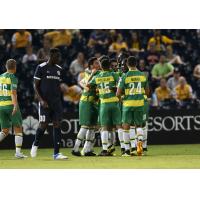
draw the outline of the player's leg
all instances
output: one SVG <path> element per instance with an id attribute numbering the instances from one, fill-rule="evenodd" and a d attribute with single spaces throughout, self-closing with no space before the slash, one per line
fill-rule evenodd
<path id="1" fill-rule="evenodd" d="M 22 143 L 23 143 L 23 139 L 22 122 L 22 118 L 20 110 L 18 110 L 15 115 L 14 114 L 11 118 L 12 124 L 14 128 L 15 138 L 15 142 L 16 150 L 15 157 L 20 158 L 24 158 L 28 157 L 24 155 L 21 151 Z"/>
<path id="2" fill-rule="evenodd" d="M 6 138 L 9 133 L 9 129 L 11 126 L 9 111 L 7 110 L 0 110 L 0 123 L 1 127 L 0 138 L 0 142 L 1 142 Z M 11 109 L 10 112 L 12 112 Z"/>
<path id="3" fill-rule="evenodd" d="M 31 154 L 31 157 L 35 157 L 37 156 L 37 152 L 39 145 L 40 141 L 46 130 L 48 125 L 50 112 L 48 108 L 43 108 L 40 104 L 39 102 L 39 125 L 37 130 L 36 131 L 34 142 L 33 142 L 30 154 Z"/>
<path id="4" fill-rule="evenodd" d="M 108 149 L 109 153 L 111 153 L 112 154 L 115 150 L 116 139 L 115 126 L 113 126 L 113 127 L 109 129 L 109 136 Z"/>
<path id="5" fill-rule="evenodd" d="M 148 123 L 149 111 L 149 106 L 148 101 L 145 101 L 144 108 L 143 121 L 144 119 L 143 133 L 144 133 L 143 144 L 143 149 L 145 153 L 147 150 L 147 145 L 148 131 L 148 125 L 147 121 Z"/>
<path id="6" fill-rule="evenodd" d="M 130 139 L 131 151 L 131 155 L 136 155 L 136 130 L 135 126 L 131 126 L 130 129 Z"/>

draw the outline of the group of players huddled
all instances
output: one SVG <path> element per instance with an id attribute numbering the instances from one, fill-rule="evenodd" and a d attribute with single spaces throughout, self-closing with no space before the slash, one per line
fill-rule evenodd
<path id="1" fill-rule="evenodd" d="M 149 91 L 147 73 L 137 70 L 137 59 L 133 56 L 131 56 L 126 53 L 121 53 L 118 58 L 118 61 L 112 60 L 106 55 L 99 58 L 93 57 L 88 60 L 88 67 L 85 71 L 85 75 L 80 84 L 84 89 L 80 99 L 79 108 L 80 129 L 73 149 L 72 154 L 76 156 L 96 156 L 93 150 L 95 142 L 95 130 L 100 130 L 102 146 L 102 150 L 99 156 L 110 156 L 114 155 L 116 140 L 116 133 L 117 131 L 121 149 L 121 156 L 139 155 L 143 155 L 147 149 L 147 131 L 148 109 L 148 99 Z M 36 157 L 40 141 L 45 132 L 50 121 L 53 123 L 53 132 L 54 150 L 53 159 L 58 160 L 67 159 L 67 156 L 63 155 L 60 151 L 61 134 L 60 123 L 63 111 L 61 97 L 62 93 L 66 94 L 72 92 L 69 88 L 63 81 L 64 74 L 61 66 L 58 65 L 61 58 L 60 49 L 54 48 L 50 50 L 48 61 L 38 65 L 34 77 L 34 88 L 39 104 L 39 126 L 36 132 L 30 154 L 32 158 Z M 21 152 L 21 148 L 23 139 L 22 130 L 22 119 L 17 99 L 17 87 L 18 81 L 14 74 L 16 71 L 16 61 L 10 58 L 6 64 L 7 71 L 0 76 L 0 122 L 1 126 L 0 139 L 0 143 L 9 133 L 9 129 L 13 126 L 15 131 L 16 157 L 21 158 L 27 157 Z M 82 151 L 80 152 L 81 141 L 85 141 Z"/>
<path id="2" fill-rule="evenodd" d="M 95 57 L 90 58 L 88 62 L 88 67 L 85 71 L 84 77 L 79 84 L 84 88 L 79 105 L 79 122 L 81 126 L 76 139 L 75 145 L 71 153 L 76 156 L 96 156 L 96 154 L 93 150 L 95 139 L 95 130 L 100 128 L 102 146 L 102 150 L 99 156 L 113 156 L 115 151 L 116 137 L 116 131 L 120 143 L 122 157 L 123 156 L 145 155 L 147 148 L 147 131 L 148 109 L 148 98 L 149 94 L 148 79 L 147 73 L 140 71 L 137 67 L 137 59 L 133 56 L 131 56 L 127 53 L 121 53 L 118 58 L 118 61 L 112 60 L 105 54 L 98 59 Z M 85 141 L 83 148 L 80 152 L 80 147 L 83 141 Z"/>

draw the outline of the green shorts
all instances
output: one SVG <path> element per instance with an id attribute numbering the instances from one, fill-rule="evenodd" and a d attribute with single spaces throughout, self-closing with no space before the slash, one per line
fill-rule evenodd
<path id="1" fill-rule="evenodd" d="M 99 112 L 100 124 L 102 126 L 110 126 L 121 125 L 121 114 L 120 107 L 118 102 L 115 102 L 111 103 L 102 103 L 100 106 L 100 114 Z"/>
<path id="2" fill-rule="evenodd" d="M 98 115 L 98 105 L 94 104 L 96 103 L 85 101 L 80 101 L 79 106 L 79 124 L 82 126 L 93 126 L 97 125 Z"/>
<path id="3" fill-rule="evenodd" d="M 0 119 L 1 129 L 10 128 L 13 126 L 16 127 L 21 127 L 22 125 L 22 118 L 21 113 L 19 108 L 13 117 L 12 114 L 13 108 L 9 108 L 7 109 L 0 109 Z"/>
<path id="4" fill-rule="evenodd" d="M 149 115 L 149 105 L 148 101 L 144 101 L 144 108 L 143 119 L 143 123 L 146 123 L 148 121 Z"/>
<path id="5" fill-rule="evenodd" d="M 144 122 L 143 119 L 143 113 L 144 115 L 143 106 L 141 110 L 141 108 L 137 108 L 123 109 L 122 114 L 122 120 L 123 124 L 127 124 L 131 125 L 142 126 Z"/>

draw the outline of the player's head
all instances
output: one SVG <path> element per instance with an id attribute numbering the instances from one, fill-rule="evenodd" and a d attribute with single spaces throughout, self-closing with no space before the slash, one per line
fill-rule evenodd
<path id="1" fill-rule="evenodd" d="M 137 62 L 137 61 L 136 57 L 132 56 L 129 56 L 127 60 L 127 64 L 129 69 L 131 69 L 136 68 Z"/>
<path id="2" fill-rule="evenodd" d="M 103 59 L 102 59 L 100 63 L 101 63 L 101 66 L 102 70 L 110 70 L 110 60 L 106 58 L 105 58 Z"/>
<path id="3" fill-rule="evenodd" d="M 99 57 L 98 61 L 99 60 L 100 63 L 103 59 L 109 59 L 109 57 L 105 55 L 101 55 L 103 56 Z"/>
<path id="4" fill-rule="evenodd" d="M 118 64 L 116 59 L 114 58 L 110 60 L 110 65 L 111 69 L 115 71 L 116 72 L 118 68 Z"/>
<path id="5" fill-rule="evenodd" d="M 61 58 L 61 54 L 59 49 L 57 48 L 51 48 L 50 51 L 49 56 L 50 54 L 50 62 L 53 64 L 59 64 Z"/>
<path id="6" fill-rule="evenodd" d="M 16 73 L 16 61 L 13 59 L 8 59 L 6 62 L 6 67 L 7 71 L 9 71 L 13 73 Z"/>
<path id="7" fill-rule="evenodd" d="M 97 58 L 98 57 L 91 57 L 88 61 L 88 68 L 92 70 L 93 69 L 97 69 L 97 71 L 100 67 L 100 64 Z"/>

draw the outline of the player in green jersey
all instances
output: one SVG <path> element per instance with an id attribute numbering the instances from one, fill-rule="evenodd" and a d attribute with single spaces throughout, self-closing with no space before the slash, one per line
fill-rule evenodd
<path id="1" fill-rule="evenodd" d="M 22 129 L 22 119 L 20 110 L 18 105 L 17 96 L 17 85 L 18 81 L 14 74 L 16 73 L 16 61 L 13 59 L 8 59 L 6 63 L 6 67 L 7 71 L 4 73 L 0 75 L 0 122 L 1 126 L 0 139 L 0 143 L 9 133 L 9 129 L 13 126 L 15 134 L 15 140 L 16 150 L 15 157 L 19 158 L 23 158 L 27 157 L 21 152 L 21 148 L 23 140 Z"/>
<path id="2" fill-rule="evenodd" d="M 130 155 L 130 134 L 129 136 L 130 129 L 130 125 L 134 124 L 136 127 L 136 134 L 138 139 L 137 148 L 137 154 L 142 156 L 143 150 L 142 146 L 143 142 L 143 131 L 142 127 L 143 123 L 143 119 L 144 99 L 144 90 L 146 95 L 147 95 L 149 90 L 148 87 L 148 82 L 145 75 L 136 68 L 136 64 L 137 62 L 135 57 L 131 56 L 127 59 L 127 63 L 129 70 L 126 74 L 124 74 L 120 80 L 117 91 L 117 96 L 120 98 L 124 93 L 123 104 L 122 120 L 124 132 L 125 153 L 125 157 Z"/>
<path id="3" fill-rule="evenodd" d="M 84 77 L 81 81 L 80 84 L 84 89 L 79 103 L 79 123 L 81 127 L 77 136 L 74 147 L 72 151 L 72 154 L 76 156 L 81 156 L 81 152 L 79 150 L 81 144 L 84 139 L 85 143 L 82 151 L 84 156 L 94 156 L 97 154 L 94 154 L 91 148 L 92 148 L 92 144 L 95 138 L 95 136 L 94 129 L 97 124 L 98 114 L 98 105 L 96 102 L 96 93 L 95 89 L 88 91 L 88 89 L 86 85 L 92 74 L 98 74 L 97 70 L 99 70 L 99 62 L 97 58 L 93 57 L 89 59 L 88 64 L 89 68 L 85 70 Z"/>
<path id="4" fill-rule="evenodd" d="M 103 148 L 102 153 L 101 151 L 100 156 L 108 156 L 112 155 L 112 154 L 108 152 L 108 145 L 109 131 L 112 131 L 113 126 L 119 128 L 120 128 L 121 122 L 121 114 L 119 104 L 119 100 L 116 96 L 115 91 L 116 93 L 116 88 L 119 78 L 119 77 L 115 72 L 111 72 L 110 69 L 110 60 L 107 58 L 103 58 L 100 63 L 102 70 L 99 74 L 94 76 L 90 82 L 89 81 L 88 86 L 90 89 L 94 88 L 98 89 L 99 93 L 100 103 L 100 109 L 99 114 L 100 124 L 102 128 L 101 137 L 102 144 Z"/>

